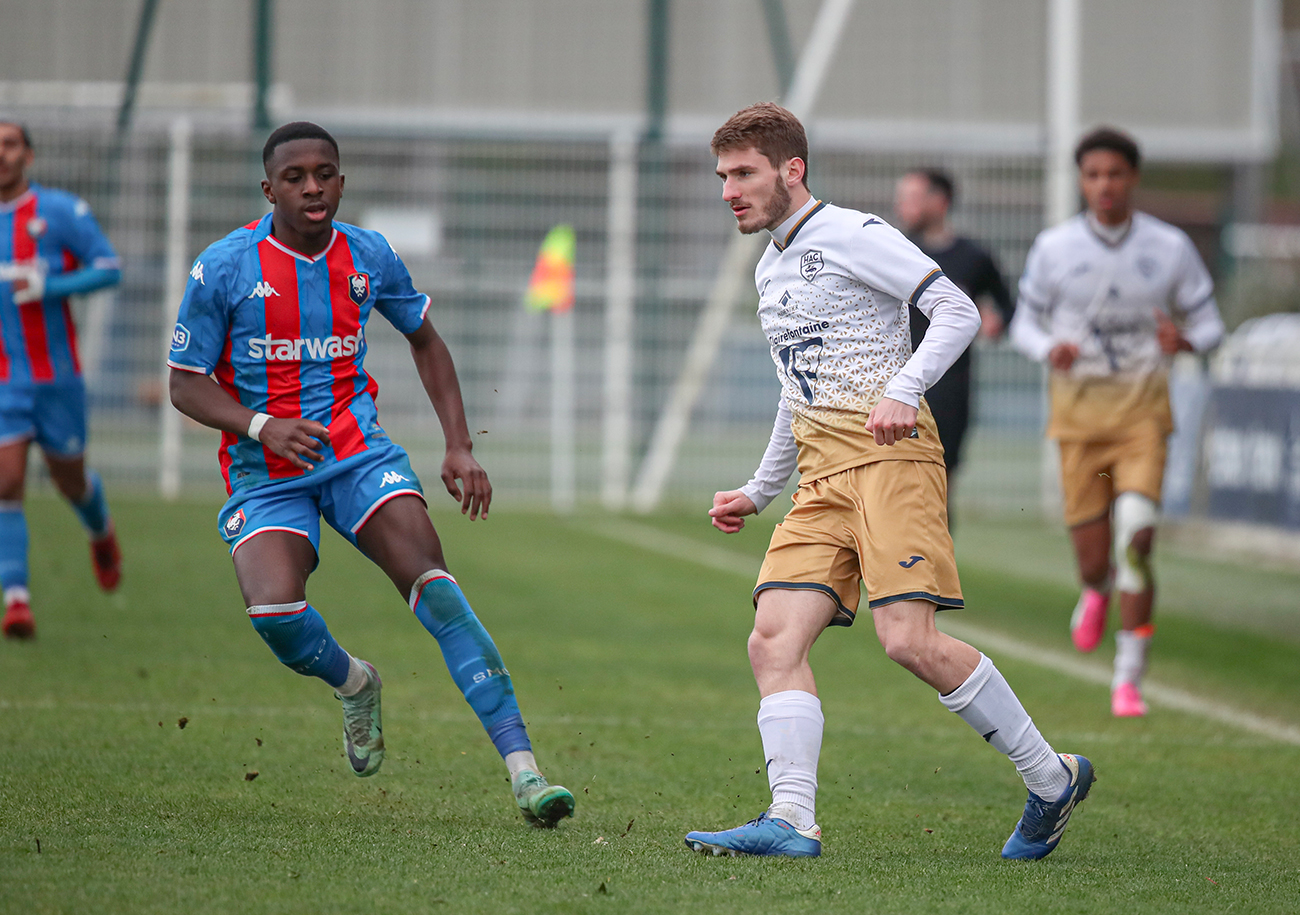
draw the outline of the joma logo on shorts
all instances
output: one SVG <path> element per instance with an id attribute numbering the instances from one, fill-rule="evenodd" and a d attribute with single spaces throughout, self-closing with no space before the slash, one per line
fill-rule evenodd
<path id="1" fill-rule="evenodd" d="M 269 334 L 264 337 L 249 338 L 248 358 L 270 361 L 301 361 L 305 351 L 308 359 L 336 358 L 354 356 L 359 350 L 363 342 L 363 334 L 359 331 L 356 335 L 340 336 L 334 335 L 324 338 L 274 338 Z"/>

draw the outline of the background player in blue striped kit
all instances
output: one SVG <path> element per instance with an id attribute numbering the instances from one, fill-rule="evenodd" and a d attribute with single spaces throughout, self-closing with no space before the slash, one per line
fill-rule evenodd
<path id="1" fill-rule="evenodd" d="M 28 589 L 28 533 L 23 508 L 28 450 L 33 440 L 40 446 L 54 484 L 70 503 L 90 536 L 93 569 L 101 589 L 113 591 L 120 581 L 121 557 L 101 481 L 85 467 L 86 425 L 85 391 L 68 297 L 115 285 L 120 280 L 119 260 L 84 201 L 70 194 L 29 182 L 25 174 L 35 158 L 30 136 L 22 125 L 0 119 L 0 584 L 4 593 L 5 612 L 0 628 L 8 638 L 30 638 L 36 633 Z"/>
<path id="2" fill-rule="evenodd" d="M 334 221 L 344 185 L 336 141 L 318 125 L 297 121 L 273 131 L 264 148 L 264 192 L 274 212 L 230 234 L 203 252 L 191 273 L 170 352 L 172 401 L 181 412 L 224 433 L 219 455 L 230 498 L 218 516 L 252 624 L 283 664 L 331 685 L 343 703 L 345 748 L 355 774 L 368 777 L 379 769 L 384 753 L 380 702 L 381 680 L 374 667 L 342 650 L 306 597 L 306 581 L 316 565 L 321 517 L 380 567 L 408 601 L 418 620 L 437 640 L 452 676 L 507 765 L 517 805 L 529 822 L 550 826 L 573 813 L 574 799 L 569 790 L 548 784 L 536 764 L 508 671 L 490 637 L 449 572 L 409 460 L 378 424 L 374 398 L 378 388 L 364 370 L 365 324 L 375 309 L 407 337 L 421 382 L 442 423 L 447 448 L 441 479 L 472 519 L 488 514 L 492 486 L 473 455 L 456 373 L 448 350 L 426 316 L 430 299 L 414 290 L 407 270 L 382 235 Z"/>

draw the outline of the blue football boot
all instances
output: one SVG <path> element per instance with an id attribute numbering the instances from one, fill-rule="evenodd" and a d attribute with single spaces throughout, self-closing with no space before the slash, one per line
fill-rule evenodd
<path id="1" fill-rule="evenodd" d="M 1002 857 L 1009 859 L 1040 859 L 1051 853 L 1058 845 L 1075 806 L 1086 798 L 1095 780 L 1094 768 L 1086 757 L 1059 753 L 1059 759 L 1070 775 L 1070 786 L 1053 802 L 1049 802 L 1030 791 L 1022 817 L 1002 850 Z"/>
<path id="2" fill-rule="evenodd" d="M 815 857 L 821 854 L 821 831 L 816 825 L 807 830 L 799 830 L 785 820 L 773 817 L 765 812 L 742 826 L 718 832 L 689 832 L 684 839 L 688 849 L 717 856 L 755 855 L 762 856 Z"/>

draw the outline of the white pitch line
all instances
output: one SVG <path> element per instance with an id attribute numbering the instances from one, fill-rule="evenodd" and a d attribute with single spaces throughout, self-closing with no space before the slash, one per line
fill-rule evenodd
<path id="1" fill-rule="evenodd" d="M 621 520 L 602 522 L 585 528 L 607 538 L 672 558 L 720 571 L 752 578 L 757 572 L 760 560 L 727 548 L 714 546 L 639 523 Z M 998 653 L 1092 684 L 1110 686 L 1111 672 L 1106 666 L 1035 645 L 964 622 L 954 621 L 951 614 L 941 614 L 943 630 L 966 641 L 987 646 Z M 1148 680 L 1143 684 L 1143 695 L 1150 703 L 1225 724 L 1284 743 L 1300 746 L 1300 728 L 1286 722 L 1268 718 L 1173 687 Z"/>

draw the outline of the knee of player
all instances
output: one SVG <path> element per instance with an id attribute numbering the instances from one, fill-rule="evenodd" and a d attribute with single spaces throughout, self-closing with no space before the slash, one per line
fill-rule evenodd
<path id="1" fill-rule="evenodd" d="M 908 670 L 913 672 L 919 669 L 925 655 L 925 644 L 912 630 L 897 628 L 879 633 L 880 641 L 888 658 Z"/>
<path id="2" fill-rule="evenodd" d="M 1147 527 L 1135 532 L 1131 537 L 1128 544 L 1129 548 L 1144 557 L 1149 557 L 1153 549 L 1155 532 L 1154 527 Z"/>
<path id="3" fill-rule="evenodd" d="M 1153 548 L 1155 529 L 1159 515 L 1158 505 L 1150 498 L 1134 492 L 1123 492 L 1116 499 L 1113 511 L 1113 525 L 1115 532 L 1115 552 L 1116 584 L 1121 592 L 1140 592 L 1152 586 L 1152 577 L 1148 560 Z"/>
<path id="4" fill-rule="evenodd" d="M 799 660 L 797 646 L 779 631 L 775 631 L 756 625 L 748 639 L 748 652 L 752 667 L 757 671 L 789 666 Z"/>

